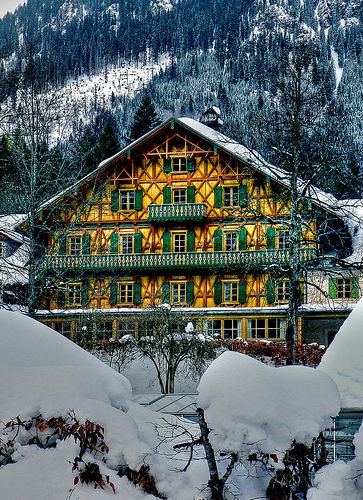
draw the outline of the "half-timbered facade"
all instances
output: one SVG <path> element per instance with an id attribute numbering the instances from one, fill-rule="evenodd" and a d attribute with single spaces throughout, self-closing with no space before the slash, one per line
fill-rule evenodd
<path id="1" fill-rule="evenodd" d="M 68 336 L 81 335 L 86 318 L 99 318 L 96 335 L 100 338 L 116 337 L 137 330 L 137 319 L 151 308 L 166 303 L 189 314 L 197 329 L 214 337 L 279 340 L 285 337 L 288 294 L 288 281 L 283 272 L 289 266 L 289 193 L 286 173 L 268 164 L 239 144 L 204 125 L 189 118 L 170 119 L 105 162 L 76 185 L 44 204 L 38 218 L 46 218 L 50 207 L 58 207 L 56 220 L 47 236 L 47 254 L 42 265 L 46 280 L 46 291 L 40 302 L 38 317 Z M 302 265 L 315 259 L 319 250 L 316 236 L 319 213 L 323 213 L 329 204 L 329 196 L 317 190 L 301 206 L 302 225 L 300 259 Z M 328 292 L 315 301 L 320 307 L 310 308 L 306 273 L 301 275 L 301 295 L 302 309 L 301 332 L 304 332 L 304 316 L 333 323 L 337 316 L 327 302 Z M 354 302 L 359 294 L 356 281 L 349 275 L 342 283 L 336 282 L 337 290 L 334 297 L 344 303 L 340 315 L 347 316 L 347 303 Z"/>

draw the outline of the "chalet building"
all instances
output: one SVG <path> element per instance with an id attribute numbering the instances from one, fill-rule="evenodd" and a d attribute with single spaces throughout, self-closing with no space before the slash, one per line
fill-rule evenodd
<path id="1" fill-rule="evenodd" d="M 43 205 L 38 219 L 51 221 L 45 240 L 47 252 L 42 265 L 47 287 L 37 314 L 40 320 L 73 339 L 84 332 L 93 321 L 97 338 L 119 337 L 130 332 L 140 335 L 138 320 L 154 307 L 167 303 L 176 311 L 183 311 L 199 332 L 224 339 L 232 338 L 278 340 L 285 339 L 288 295 L 289 239 L 289 194 L 287 173 L 263 161 L 258 155 L 206 125 L 189 118 L 169 119 L 115 155 L 101 163 L 97 169 L 70 188 Z M 333 210 L 335 198 L 311 186 L 301 207 L 303 223 L 300 252 L 301 274 L 300 340 L 328 343 L 360 295 L 358 276 L 348 271 L 317 271 L 311 264 L 324 254 L 346 258 L 352 252 L 350 235 Z M 322 226 L 336 229 L 340 234 L 338 249 L 328 237 L 317 238 Z"/>

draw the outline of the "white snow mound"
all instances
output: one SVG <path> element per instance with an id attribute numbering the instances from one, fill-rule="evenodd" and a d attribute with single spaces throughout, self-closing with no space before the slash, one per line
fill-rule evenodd
<path id="1" fill-rule="evenodd" d="M 356 305 L 351 313 L 345 321 L 336 335 L 332 343 L 327 350 L 323 357 L 318 369 L 327 374 L 335 381 L 339 389 L 341 397 L 342 407 L 347 408 L 363 408 L 363 301 L 363 297 Z"/>
<path id="2" fill-rule="evenodd" d="M 18 416 L 23 420 L 41 414 L 46 418 L 67 414 L 71 410 L 81 423 L 88 419 L 101 425 L 105 430 L 105 441 L 111 448 L 103 463 L 101 455 L 96 457 L 103 473 L 110 476 L 115 485 L 120 500 L 141 499 L 149 497 L 125 479 L 117 477 L 117 468 L 121 463 L 137 469 L 144 463 L 145 456 L 151 453 L 151 448 L 140 435 L 137 423 L 126 412 L 131 394 L 131 387 L 128 380 L 58 333 L 34 320 L 15 312 L 0 311 L 0 333 L 1 339 L 0 362 L 0 421 L 5 422 Z M 75 475 L 72 471 L 72 462 L 79 452 L 79 447 L 72 438 L 57 444 L 56 448 L 44 450 L 24 442 L 18 449 L 15 459 L 16 463 L 0 467 L 0 498 L 23 500 L 35 499 L 62 500 L 69 497 Z M 83 500 L 110 498 L 113 494 L 110 488 L 95 490 L 93 485 L 79 485 L 75 486 L 74 497 Z M 6 432 L 0 438 L 6 438 Z"/>
<path id="3" fill-rule="evenodd" d="M 2 382 L 0 386 L 0 418 L 4 420 L 19 415 L 35 415 L 43 410 L 51 410 L 53 405 L 69 407 L 78 400 L 92 399 L 102 401 L 116 407 L 122 407 L 131 395 L 131 387 L 129 381 L 75 344 L 50 328 L 34 320 L 19 313 L 7 311 L 0 311 L 0 336 L 1 340 L 0 361 L 0 372 Z"/>
<path id="4" fill-rule="evenodd" d="M 248 356 L 234 352 L 225 352 L 211 364 L 201 379 L 198 389 L 199 393 L 198 405 L 205 410 L 205 417 L 209 427 L 212 431 L 210 437 L 216 449 L 237 452 L 246 448 L 249 453 L 260 450 L 269 453 L 279 453 L 289 448 L 293 439 L 310 444 L 313 437 L 317 436 L 321 430 L 331 426 L 331 416 L 336 416 L 340 408 L 339 393 L 335 383 L 326 375 L 313 368 L 298 366 L 281 367 L 277 368 L 268 366 Z"/>

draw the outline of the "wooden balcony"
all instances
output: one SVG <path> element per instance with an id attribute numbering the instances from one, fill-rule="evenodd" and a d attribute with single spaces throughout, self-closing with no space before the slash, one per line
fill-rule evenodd
<path id="1" fill-rule="evenodd" d="M 222 271 L 226 272 L 237 271 L 263 270 L 275 265 L 281 267 L 288 267 L 291 253 L 286 249 L 277 249 L 275 250 L 247 251 L 189 252 L 181 253 L 156 253 L 85 255 L 76 256 L 62 255 L 48 256 L 44 259 L 43 268 L 48 272 L 90 272 L 94 273 L 115 271 L 125 273 L 131 272 L 135 273 L 162 272 L 174 270 L 181 271 Z M 316 258 L 317 252 L 315 248 L 301 248 L 300 253 L 300 262 L 303 263 Z"/>
<path id="2" fill-rule="evenodd" d="M 159 205 L 153 204 L 148 206 L 148 216 L 150 221 L 156 223 L 171 221 L 190 221 L 201 222 L 207 217 L 207 207 L 202 203 L 186 203 L 184 204 L 163 204 Z"/>

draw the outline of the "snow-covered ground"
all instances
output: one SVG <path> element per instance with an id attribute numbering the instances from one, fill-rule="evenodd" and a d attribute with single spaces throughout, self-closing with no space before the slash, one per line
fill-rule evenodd
<path id="1" fill-rule="evenodd" d="M 198 425 L 153 412 L 131 402 L 131 386 L 128 380 L 61 335 L 45 326 L 18 313 L 0 311 L 0 334 L 2 339 L 0 354 L 0 421 L 5 423 L 18 416 L 22 421 L 40 415 L 46 420 L 53 416 L 66 416 L 70 411 L 82 424 L 88 419 L 104 427 L 104 438 L 110 452 L 95 454 L 87 450 L 82 460 L 96 463 L 104 477 L 108 476 L 116 489 L 117 497 L 125 500 L 155 498 L 116 473 L 122 465 L 137 471 L 144 464 L 149 465 L 151 474 L 155 477 L 158 490 L 170 500 L 187 500 L 208 498 L 208 472 L 202 449 L 196 452 L 195 458 L 186 472 L 179 472 L 185 465 L 188 453 L 184 451 L 176 455 L 172 447 L 175 443 L 187 441 L 199 434 Z M 275 467 L 280 467 L 284 450 L 290 446 L 292 439 L 302 440 L 309 444 L 312 437 L 326 426 L 330 415 L 336 414 L 339 408 L 338 391 L 333 381 L 321 371 L 304 367 L 269 367 L 243 354 L 226 352 L 214 361 L 203 375 L 199 385 L 198 405 L 205 410 L 206 420 L 212 431 L 210 437 L 218 457 L 236 451 L 242 456 L 257 450 L 275 454 L 279 462 L 269 464 L 268 469 L 257 469 L 242 461 L 235 467 L 226 494 L 226 499 L 238 498 L 242 500 L 265 496 L 266 486 Z M 72 438 L 54 442 L 55 447 L 45 449 L 28 441 L 35 437 L 45 446 L 48 431 L 40 425 L 28 429 L 22 428 L 16 437 L 10 425 L 0 431 L 0 463 L 4 456 L 4 447 L 11 447 L 10 463 L 0 466 L 0 498 L 22 500 L 38 499 L 57 500 L 73 499 L 86 500 L 114 497 L 111 487 L 105 483 L 105 490 L 95 489 L 93 484 L 73 484 L 78 473 L 72 470 L 72 463 L 79 452 L 79 443 Z M 321 475 L 313 494 L 325 489 L 326 476 Z M 222 474 L 226 464 L 222 461 L 219 465 Z"/>
<path id="2" fill-rule="evenodd" d="M 363 315 L 363 298 L 357 304 L 336 335 L 332 343 L 325 353 L 319 366 L 319 370 L 329 375 L 336 383 L 340 391 L 342 408 L 363 408 L 363 337 L 362 333 Z"/>

